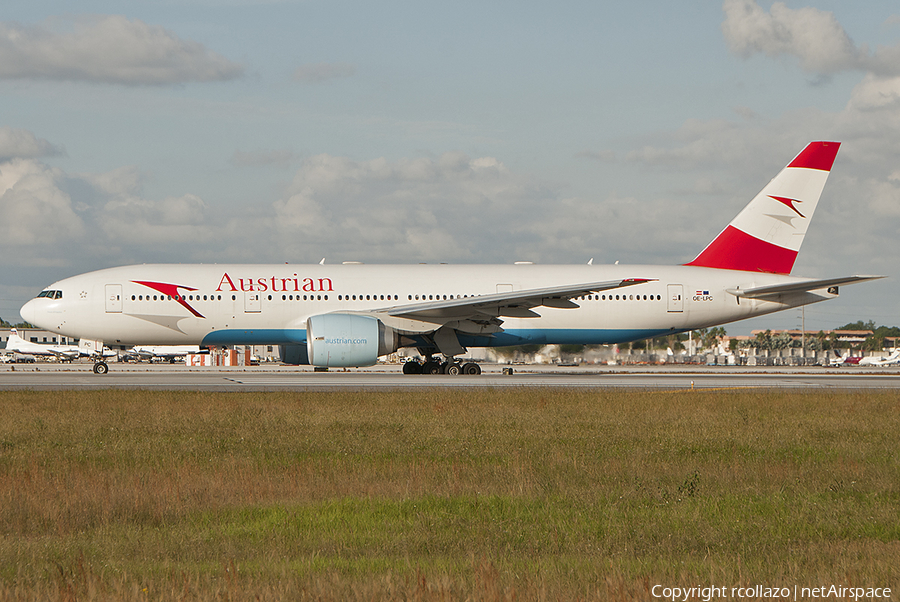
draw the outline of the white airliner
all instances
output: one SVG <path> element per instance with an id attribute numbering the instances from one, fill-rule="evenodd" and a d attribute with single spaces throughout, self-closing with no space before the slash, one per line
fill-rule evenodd
<path id="1" fill-rule="evenodd" d="M 12 328 L 7 343 L 6 350 L 22 354 L 33 355 L 53 356 L 63 361 L 72 361 L 81 355 L 78 345 L 42 344 L 24 340 L 19 334 L 16 328 Z"/>
<path id="2" fill-rule="evenodd" d="M 126 351 L 143 359 L 147 359 L 151 361 L 158 360 L 168 361 L 172 363 L 178 358 L 182 358 L 189 354 L 196 354 L 201 352 L 199 345 L 144 345 L 142 346 L 136 346 Z"/>
<path id="3" fill-rule="evenodd" d="M 402 348 L 416 348 L 427 360 L 405 364 L 404 373 L 480 373 L 479 365 L 453 360 L 468 348 L 529 344 L 604 344 L 621 343 L 709 327 L 837 297 L 839 286 L 880 277 L 852 276 L 816 280 L 789 275 L 839 148 L 838 142 L 812 142 L 782 170 L 693 261 L 680 266 L 624 265 L 361 265 L 137 265 L 100 270 L 58 281 L 22 307 L 22 318 L 43 328 L 80 339 L 84 348 L 131 344 L 226 346 L 252 344 L 281 345 L 284 362 L 329 367 L 357 367 L 375 364 L 378 358 Z M 108 367 L 98 360 L 94 371 L 105 373 Z"/>

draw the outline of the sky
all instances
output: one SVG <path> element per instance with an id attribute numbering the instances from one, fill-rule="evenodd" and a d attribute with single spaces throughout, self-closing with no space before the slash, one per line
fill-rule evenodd
<path id="1" fill-rule="evenodd" d="M 623 2 L 499 2 L 187 0 L 84 1 L 34 0 L 5 7 L 0 24 L 0 317 L 16 322 L 21 305 L 55 280 L 92 270 L 134 263 L 341 263 L 587 263 L 679 264 L 689 261 L 811 140 L 837 140 L 843 144 L 792 273 L 817 278 L 879 273 L 888 279 L 846 287 L 838 300 L 729 325 L 728 334 L 748 334 L 753 328 L 833 328 L 858 320 L 900 326 L 897 243 L 900 232 L 900 10 L 895 2 L 708 0 Z"/>

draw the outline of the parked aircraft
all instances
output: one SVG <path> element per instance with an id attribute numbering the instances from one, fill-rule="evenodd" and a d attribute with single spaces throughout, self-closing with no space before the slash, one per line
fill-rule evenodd
<path id="1" fill-rule="evenodd" d="M 135 355 L 142 359 L 146 359 L 150 361 L 159 360 L 174 363 L 175 359 L 182 358 L 189 354 L 196 354 L 201 352 L 199 345 L 160 345 L 158 346 L 135 346 L 126 352 Z"/>
<path id="2" fill-rule="evenodd" d="M 64 361 L 72 361 L 80 356 L 80 352 L 77 345 L 42 344 L 24 340 L 18 333 L 17 329 L 12 328 L 7 343 L 5 350 L 22 354 L 31 355 L 52 356 Z"/>
<path id="3" fill-rule="evenodd" d="M 885 357 L 882 356 L 876 357 L 871 356 L 862 358 L 857 364 L 861 366 L 883 366 L 900 365 L 900 350 L 895 349 L 889 356 Z"/>
<path id="4" fill-rule="evenodd" d="M 837 356 L 829 360 L 829 365 L 834 367 L 851 366 L 858 365 L 863 358 L 860 356 L 853 356 L 851 351 L 848 350 L 847 356 L 841 356 L 839 352 L 835 352 Z"/>
<path id="5" fill-rule="evenodd" d="M 468 348 L 532 344 L 615 344 L 704 328 L 835 298 L 841 285 L 871 280 L 880 276 L 851 276 L 823 279 L 793 277 L 790 273 L 839 148 L 838 142 L 813 142 L 797 155 L 695 259 L 681 266 L 625 265 L 446 265 L 235 265 L 137 265 L 105 269 L 67 278 L 51 285 L 21 309 L 22 318 L 46 329 L 90 342 L 98 349 L 107 344 L 218 345 L 281 345 L 284 362 L 329 367 L 372 366 L 378 358 L 402 348 L 416 348 L 426 361 L 404 363 L 404 373 L 480 373 L 478 365 L 454 360 Z M 98 360 L 94 371 L 105 374 L 107 366 Z"/>

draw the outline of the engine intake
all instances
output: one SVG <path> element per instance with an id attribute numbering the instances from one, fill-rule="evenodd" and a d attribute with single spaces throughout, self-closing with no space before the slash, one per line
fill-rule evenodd
<path id="1" fill-rule="evenodd" d="M 334 313 L 312 316 L 307 321 L 307 350 L 309 363 L 315 366 L 336 367 L 357 367 L 375 365 L 378 357 L 394 352 L 398 347 L 398 337 L 394 329 L 385 325 L 379 319 L 369 316 L 350 314 Z"/>

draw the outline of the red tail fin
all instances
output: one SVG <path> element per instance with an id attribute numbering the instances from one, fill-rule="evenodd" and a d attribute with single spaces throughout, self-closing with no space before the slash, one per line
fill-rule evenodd
<path id="1" fill-rule="evenodd" d="M 726 269 L 786 274 L 790 273 L 840 145 L 838 142 L 812 142 L 779 173 L 697 257 L 686 265 Z"/>

